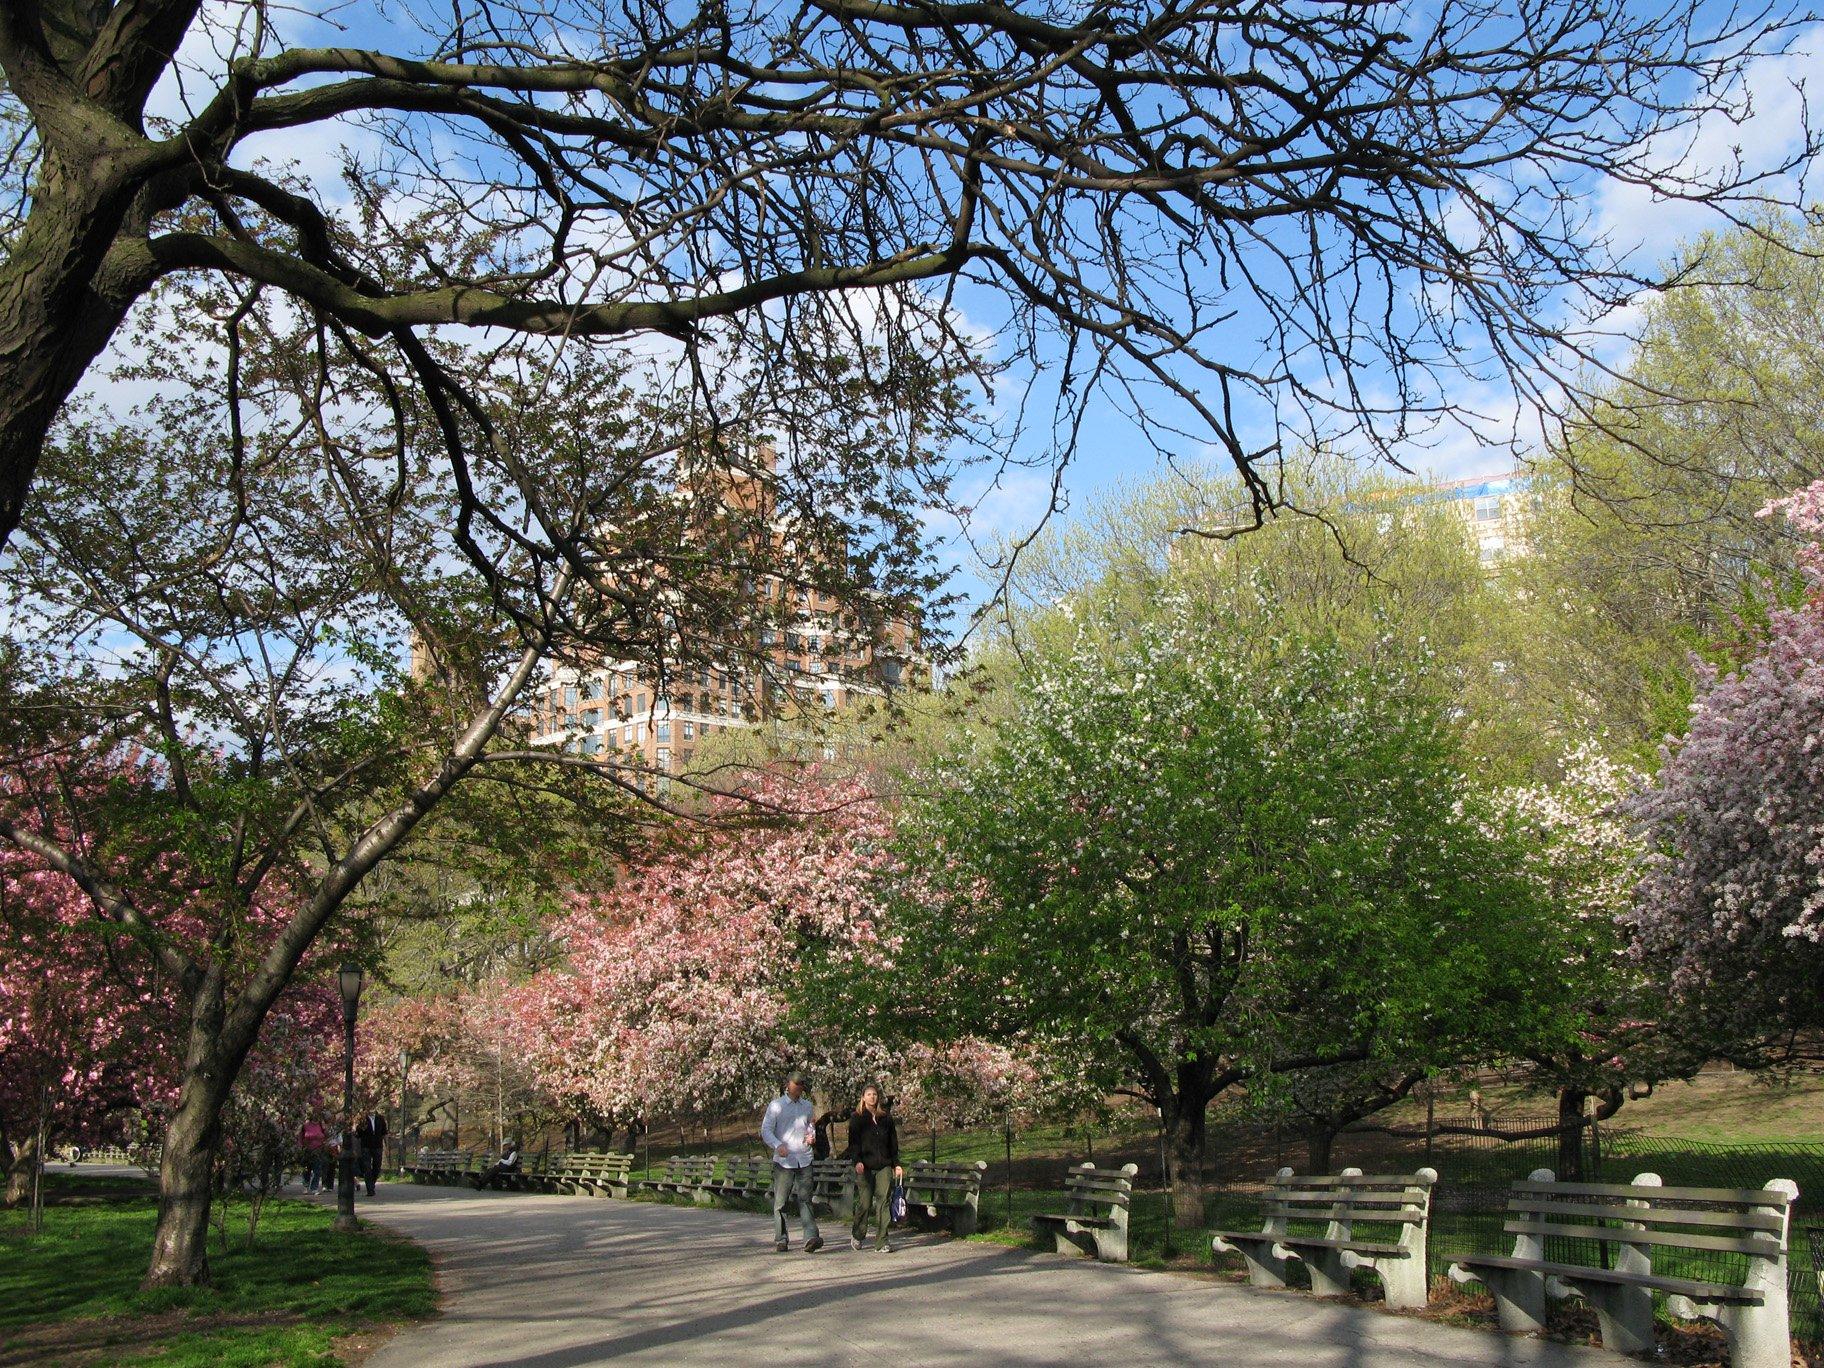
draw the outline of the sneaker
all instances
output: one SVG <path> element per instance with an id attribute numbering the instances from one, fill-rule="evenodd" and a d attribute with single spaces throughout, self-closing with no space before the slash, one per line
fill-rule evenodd
<path id="1" fill-rule="evenodd" d="M 775 1251 L 780 1253 L 787 1252 L 789 1246 L 787 1241 L 780 1240 L 775 1243 Z"/>
<path id="2" fill-rule="evenodd" d="M 851 1246 L 852 1250 L 858 1252 L 863 1249 L 863 1241 L 858 1237 L 851 1236 Z"/>
<path id="3" fill-rule="evenodd" d="M 884 1253 L 890 1253 L 895 1252 L 895 1247 L 892 1243 L 889 1242 L 880 1244 L 877 1248 L 877 1252 Z"/>
<path id="4" fill-rule="evenodd" d="M 824 1243 L 820 1236 L 812 1237 L 812 1238 L 804 1244 L 803 1251 L 807 1254 L 813 1254 L 819 1251 L 823 1247 Z"/>

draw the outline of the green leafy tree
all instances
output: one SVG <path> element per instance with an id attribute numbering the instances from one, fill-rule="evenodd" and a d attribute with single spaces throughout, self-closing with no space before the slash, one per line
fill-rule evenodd
<path id="1" fill-rule="evenodd" d="M 1691 654 L 1736 656 L 1742 636 L 1757 638 L 1769 607 L 1798 598 L 1797 538 L 1783 520 L 1757 516 L 1771 500 L 1824 475 L 1824 227 L 1766 215 L 1745 228 L 1699 237 L 1681 252 L 1666 274 L 1690 287 L 1660 293 L 1647 305 L 1636 348 L 1622 371 L 1576 419 L 1539 469 L 1542 502 L 1527 533 L 1533 552 L 1506 570 L 1518 619 L 1506 657 L 1512 683 L 1544 731 L 1575 744 L 1594 734 L 1649 769 L 1666 734 L 1683 730 L 1695 690 Z"/>
<path id="2" fill-rule="evenodd" d="M 1181 602 L 1112 649 L 1090 624 L 1076 653 L 1037 669 L 1024 705 L 1004 729 L 928 776 L 928 794 L 911 805 L 902 840 L 906 880 L 882 930 L 893 965 L 836 966 L 818 992 L 843 1011 L 894 1014 L 904 1032 L 930 1040 L 966 1032 L 1033 1042 L 1158 1109 L 1169 1134 L 1174 1205 L 1181 1221 L 1200 1217 L 1206 1119 L 1211 1103 L 1238 1084 L 1258 1088 L 1302 1071 L 1397 1060 L 1431 1068 L 1507 1039 L 1546 1033 L 1557 1019 L 1544 966 L 1552 938 L 1536 888 L 1461 772 L 1458 735 L 1421 667 L 1392 657 L 1360 663 L 1331 641 L 1293 634 L 1249 642 Z M 920 985 L 915 995 L 893 989 L 884 979 Z"/>
<path id="3" fill-rule="evenodd" d="M 771 667 L 758 647 L 771 612 L 751 590 L 768 575 L 864 605 L 855 615 L 914 614 L 927 578 L 902 456 L 888 435 L 933 396 L 930 369 L 908 361 L 902 387 L 863 384 L 824 368 L 769 465 L 754 455 L 772 412 L 743 401 L 721 463 L 678 392 L 589 351 L 562 357 L 412 347 L 419 363 L 462 373 L 471 407 L 394 386 L 370 341 L 287 308 L 267 291 L 219 292 L 202 283 L 173 302 L 197 328 L 213 324 L 215 348 L 191 349 L 185 336 L 146 337 L 150 400 L 127 419 L 97 412 L 61 428 L 0 567 L 11 630 L 0 717 L 0 842 L 73 881 L 90 901 L 92 935 L 129 937 L 152 960 L 182 1022 L 175 1100 L 163 1135 L 160 1212 L 148 1283 L 204 1282 L 210 1183 L 227 1103 L 273 1009 L 313 948 L 373 950 L 373 916 L 429 891 L 448 909 L 490 892 L 526 898 L 584 867 L 565 855 L 587 838 L 592 866 L 663 805 L 632 756 L 534 740 L 528 695 L 552 665 L 627 660 L 660 686 L 704 667 L 759 673 Z M 72 784 L 69 773 L 92 754 L 135 756 L 155 781 L 132 788 Z M 428 949 L 459 968 L 519 951 L 491 934 Z M 181 906 L 202 928 L 182 943 L 164 933 L 157 909 Z M 423 856 L 420 877 L 367 882 L 386 866 Z M 460 470 L 439 463 L 453 440 L 468 456 Z M 476 512 L 480 498 L 512 517 Z"/>
<path id="4" fill-rule="evenodd" d="M 1289 471 L 1281 494 L 1299 512 L 1230 538 L 1211 535 L 1209 530 L 1245 525 L 1248 495 L 1241 483 L 1217 470 L 1186 468 L 1148 480 L 1036 539 L 1018 558 L 999 638 L 982 663 L 1005 683 L 1019 678 L 1004 656 L 1076 650 L 1085 623 L 1097 624 L 1116 650 L 1128 632 L 1157 617 L 1164 602 L 1180 598 L 1213 621 L 1243 622 L 1243 636 L 1267 639 L 1280 630 L 1326 633 L 1354 659 L 1425 657 L 1431 677 L 1462 714 L 1464 743 L 1483 773 L 1527 782 L 1555 769 L 1556 745 L 1534 725 L 1526 697 L 1515 688 L 1507 666 L 1522 619 L 1503 581 L 1486 573 L 1461 513 L 1412 478 L 1365 475 L 1347 459 L 1318 454 Z"/>

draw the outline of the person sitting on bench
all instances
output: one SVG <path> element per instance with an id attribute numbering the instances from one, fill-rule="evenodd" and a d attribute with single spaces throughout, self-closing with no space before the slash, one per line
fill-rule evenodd
<path id="1" fill-rule="evenodd" d="M 521 1162 L 521 1153 L 516 1141 L 509 1139 L 503 1145 L 500 1159 L 482 1175 L 482 1185 L 491 1186 L 498 1184 L 504 1185 L 506 1177 L 519 1173 Z"/>

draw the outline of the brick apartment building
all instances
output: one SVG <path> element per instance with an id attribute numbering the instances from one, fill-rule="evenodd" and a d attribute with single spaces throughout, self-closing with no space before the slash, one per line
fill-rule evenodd
<path id="1" fill-rule="evenodd" d="M 530 739 L 534 744 L 565 747 L 585 757 L 619 758 L 662 776 L 690 771 L 699 745 L 719 733 L 815 711 L 831 711 L 902 688 L 929 687 L 930 672 L 909 622 L 891 618 L 868 632 L 853 607 L 809 584 L 795 582 L 786 574 L 763 574 L 750 581 L 754 624 L 750 639 L 730 644 L 729 665 L 684 667 L 659 682 L 631 661 L 605 661 L 594 667 L 555 667 L 529 704 Z M 713 465 L 714 497 L 747 512 L 765 515 L 763 481 Z M 769 471 L 777 460 L 769 444 L 756 449 L 757 463 Z M 702 463 L 680 479 L 704 478 Z"/>

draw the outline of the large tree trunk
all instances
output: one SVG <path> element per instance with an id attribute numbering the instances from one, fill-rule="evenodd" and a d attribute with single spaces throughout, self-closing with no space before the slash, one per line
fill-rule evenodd
<path id="1" fill-rule="evenodd" d="M 185 1070 L 177 1104 L 164 1134 L 159 1177 L 160 1203 L 150 1264 L 142 1288 L 201 1286 L 209 1281 L 207 1241 L 215 1162 L 221 1143 L 221 1113 L 246 1048 L 229 1054 L 224 1045 L 225 1016 L 222 971 L 218 965 L 207 973 L 192 999 Z"/>
<path id="2" fill-rule="evenodd" d="M 45 436 L 65 402 L 120 325 L 132 303 L 157 276 L 146 253 L 129 250 L 111 251 L 124 220 L 132 217 L 132 191 L 89 166 L 71 169 L 51 152 L 29 217 L 0 273 L 0 546 L 17 526 L 43 450 Z"/>
<path id="3" fill-rule="evenodd" d="M 8 1159 L 4 1202 L 7 1208 L 12 1208 L 28 1198 L 38 1155 L 36 1132 L 26 1135 L 21 1141 L 0 1148 L 0 1153 L 5 1153 Z"/>
<path id="4" fill-rule="evenodd" d="M 1335 1131 L 1325 1127 L 1314 1127 L 1306 1132 L 1307 1158 L 1307 1173 L 1314 1176 L 1327 1175 L 1331 1169 Z"/>
<path id="5" fill-rule="evenodd" d="M 1585 1103 L 1590 1094 L 1584 1089 L 1566 1086 L 1558 1090 L 1558 1120 L 1556 1176 L 1559 1181 L 1580 1182 L 1585 1180 L 1584 1145 L 1585 1121 Z"/>
<path id="6" fill-rule="evenodd" d="M 142 1287 L 201 1286 L 209 1281 L 207 1242 L 214 1165 L 220 1145 L 220 1115 L 225 1093 L 192 1075 L 187 1080 L 165 1134 L 160 1169 L 160 1205 L 151 1260 Z"/>
<path id="7" fill-rule="evenodd" d="M 1205 1150 L 1207 1101 L 1200 1100 L 1181 1104 L 1175 1113 L 1167 1113 L 1166 1180 L 1170 1190 L 1170 1220 L 1178 1228 L 1197 1228 L 1203 1224 L 1205 1188 Z"/>

